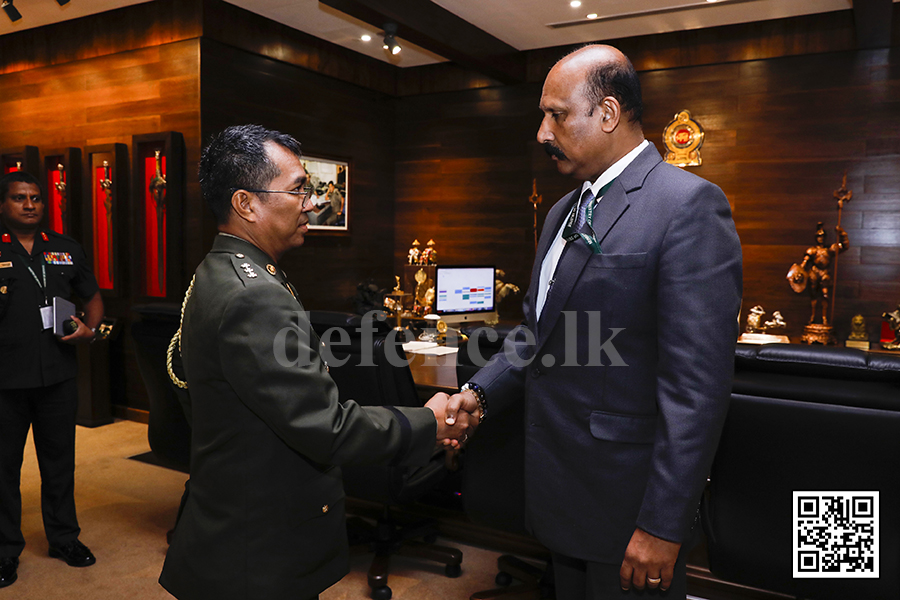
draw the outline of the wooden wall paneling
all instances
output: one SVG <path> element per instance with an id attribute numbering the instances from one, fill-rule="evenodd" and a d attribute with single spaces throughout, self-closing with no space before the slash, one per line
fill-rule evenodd
<path id="1" fill-rule="evenodd" d="M 178 302 L 182 299 L 183 263 L 183 215 L 186 184 L 184 138 L 180 132 L 171 131 L 159 133 L 132 136 L 132 165 L 133 231 L 131 251 L 132 296 L 139 301 L 161 301 Z M 148 179 L 155 177 L 157 164 L 155 154 L 158 150 L 165 186 L 159 203 L 148 187 Z M 147 244 L 148 229 L 157 236 L 160 243 L 154 256 L 150 256 Z"/>
<path id="2" fill-rule="evenodd" d="M 388 96 L 287 64 L 204 39 L 202 43 L 202 125 L 204 141 L 231 124 L 255 123 L 293 135 L 302 143 L 303 151 L 312 156 L 333 157 L 351 161 L 350 192 L 353 216 L 349 234 L 337 236 L 316 230 L 308 232 L 304 245 L 284 256 L 280 263 L 298 289 L 305 308 L 312 309 L 352 310 L 356 284 L 373 278 L 383 287 L 393 282 L 394 179 L 392 102 Z M 202 214 L 204 255 L 217 229 L 211 214 L 205 207 Z"/>
<path id="3" fill-rule="evenodd" d="M 50 149 L 45 151 L 42 163 L 42 182 L 45 187 L 45 191 L 48 225 L 55 230 L 78 240 L 82 239 L 82 172 L 81 149 L 68 147 L 60 149 Z M 55 220 L 62 225 L 59 229 L 51 226 Z M 62 164 L 62 174 L 58 167 Z M 58 215 L 57 219 L 52 217 Z"/>
<path id="4" fill-rule="evenodd" d="M 38 147 L 30 145 L 16 148 L 8 148 L 0 151 L 0 174 L 5 174 L 9 172 L 21 170 L 29 173 L 39 178 L 41 174 L 40 157 L 40 152 Z"/>

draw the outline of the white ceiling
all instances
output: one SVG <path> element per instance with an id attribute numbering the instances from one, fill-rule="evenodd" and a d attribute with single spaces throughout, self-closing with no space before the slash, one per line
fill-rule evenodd
<path id="1" fill-rule="evenodd" d="M 719 0 L 715 3 L 704 0 L 583 0 L 579 8 L 570 7 L 570 0 L 432 0 L 437 4 L 520 51 L 530 49 L 773 19 L 848 9 L 852 8 L 852 0 Z M 405 67 L 441 62 L 443 58 L 403 40 L 402 27 L 397 37 L 404 50 L 396 57 L 388 56 L 381 46 L 381 31 L 320 3 L 316 0 L 225 0 L 230 3 L 302 31 L 383 61 Z M 57 22 L 69 20 L 125 6 L 142 3 L 147 0 L 72 0 L 62 8 L 53 0 L 15 0 L 15 5 L 24 17 L 15 24 L 0 13 L 0 35 Z M 683 6 L 688 10 L 643 15 L 638 13 Z M 583 21 L 577 25 L 553 28 L 549 24 Z M 585 19 L 588 13 L 597 13 L 600 17 L 593 21 Z M 359 38 L 366 33 L 372 36 L 372 41 L 364 42 Z"/>

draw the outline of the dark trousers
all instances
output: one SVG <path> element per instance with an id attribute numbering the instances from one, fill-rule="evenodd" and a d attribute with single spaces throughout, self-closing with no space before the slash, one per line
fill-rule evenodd
<path id="1" fill-rule="evenodd" d="M 617 565 L 589 562 L 553 553 L 552 557 L 557 600 L 628 600 L 633 599 L 684 600 L 686 596 L 686 552 L 682 551 L 676 561 L 673 580 L 670 588 L 663 592 L 658 589 L 645 588 L 642 592 L 632 588 L 628 593 L 621 589 L 619 573 L 622 564 Z"/>
<path id="2" fill-rule="evenodd" d="M 61 546 L 78 538 L 80 531 L 77 520 L 74 496 L 75 440 L 75 423 L 77 412 L 77 387 L 75 378 L 60 383 L 40 388 L 0 390 L 0 557 L 18 557 L 25 545 L 21 530 L 21 514 L 22 508 L 20 487 L 21 467 L 29 427 L 33 428 L 33 436 L 41 477 L 41 506 L 45 533 L 51 546 Z"/>

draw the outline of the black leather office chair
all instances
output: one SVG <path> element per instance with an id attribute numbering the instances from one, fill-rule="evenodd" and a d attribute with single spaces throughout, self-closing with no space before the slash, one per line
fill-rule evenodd
<path id="1" fill-rule="evenodd" d="M 854 349 L 778 344 L 759 347 L 738 344 L 731 405 L 712 469 L 708 494 L 703 503 L 702 520 L 707 537 L 710 571 L 720 579 L 797 597 L 819 600 L 857 598 L 900 598 L 900 457 L 900 356 L 866 353 Z M 794 491 L 820 492 L 837 491 L 855 492 L 878 491 L 880 500 L 880 576 L 876 578 L 793 578 L 793 495 Z"/>
<path id="2" fill-rule="evenodd" d="M 166 358 L 169 341 L 178 329 L 180 317 L 180 307 L 173 304 L 134 305 L 133 309 L 142 318 L 131 325 L 131 334 L 134 341 L 137 364 L 148 393 L 149 405 L 148 441 L 155 457 L 163 464 L 186 472 L 189 468 L 191 429 L 174 387 L 170 382 L 166 368 Z"/>
<path id="3" fill-rule="evenodd" d="M 368 581 L 374 600 L 387 600 L 393 595 L 387 584 L 390 558 L 392 554 L 425 558 L 445 565 L 445 575 L 456 578 L 461 572 L 462 554 L 459 550 L 417 541 L 421 537 L 432 541 L 437 535 L 436 525 L 432 520 L 401 527 L 392 519 L 390 507 L 411 503 L 436 486 L 448 475 L 443 451 L 435 454 L 428 466 L 418 468 L 369 466 L 342 466 L 345 491 L 348 496 L 382 504 L 382 515 L 374 526 L 359 519 L 349 519 L 348 526 L 352 545 L 367 547 L 376 553 L 368 573 Z M 371 324 L 377 331 L 372 337 L 369 347 L 359 331 L 361 316 L 324 311 L 310 311 L 310 318 L 313 328 L 323 339 L 335 360 L 329 367 L 330 374 L 337 384 L 341 401 L 352 399 L 363 405 L 421 406 L 408 365 L 393 365 L 388 358 L 405 359 L 400 339 L 388 334 L 391 327 L 382 321 Z M 329 340 L 326 331 L 335 327 L 348 333 L 349 344 L 341 344 L 337 333 Z M 363 357 L 371 359 L 368 366 L 361 365 Z"/>
<path id="4" fill-rule="evenodd" d="M 472 522 L 530 538 L 525 528 L 524 477 L 524 403 L 508 406 L 505 410 L 491 410 L 467 446 L 461 471 L 463 478 L 462 494 L 464 510 Z M 552 570 L 541 569 L 510 554 L 498 557 L 497 588 L 474 593 L 470 600 L 483 600 L 494 598 L 541 599 L 554 597 Z M 457 354 L 457 375 L 460 385 L 469 380 L 488 359 L 500 350 L 509 328 L 495 328 L 496 336 L 491 335 L 483 328 L 471 326 L 463 329 L 469 340 Z M 511 586 L 513 580 L 518 580 L 522 584 Z M 549 550 L 542 557 L 549 561 Z"/>

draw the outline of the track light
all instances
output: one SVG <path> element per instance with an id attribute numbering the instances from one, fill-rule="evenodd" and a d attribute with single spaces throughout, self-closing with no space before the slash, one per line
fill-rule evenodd
<path id="1" fill-rule="evenodd" d="M 22 17 L 18 10 L 13 6 L 13 0 L 3 0 L 0 6 L 10 19 L 13 22 L 20 20 Z"/>
<path id="2" fill-rule="evenodd" d="M 397 31 L 397 25 L 393 23 L 386 23 L 384 26 L 384 33 L 383 48 L 389 51 L 392 55 L 396 55 L 401 51 L 401 47 L 397 42 L 395 38 Z"/>

